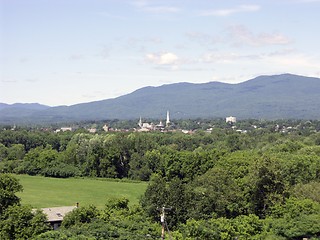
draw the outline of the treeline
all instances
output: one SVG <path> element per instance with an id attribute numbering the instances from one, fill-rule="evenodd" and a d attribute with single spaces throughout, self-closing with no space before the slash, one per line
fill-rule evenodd
<path id="1" fill-rule="evenodd" d="M 0 130 L 0 171 L 4 173 L 18 173 L 56 177 L 88 176 L 114 178 L 128 178 L 138 180 L 151 181 L 137 209 L 129 209 L 123 200 L 108 208 L 116 218 L 129 221 L 127 226 L 115 220 L 109 221 L 101 210 L 94 210 L 96 215 L 92 216 L 88 213 L 83 213 L 91 222 L 82 221 L 66 224 L 60 233 L 47 233 L 46 237 L 59 235 L 70 237 L 78 234 L 95 239 L 106 239 L 110 238 L 127 239 L 128 228 L 134 225 L 130 220 L 139 219 L 143 232 L 137 233 L 142 239 L 148 239 L 147 235 L 154 236 L 159 218 L 159 207 L 166 206 L 172 208 L 167 214 L 167 224 L 174 239 L 285 239 L 320 238 L 320 135 L 317 124 L 310 122 L 263 123 L 264 127 L 253 125 L 251 120 L 240 122 L 237 128 L 215 126 L 210 133 L 200 130 L 190 135 L 179 132 L 126 133 L 116 132 L 110 133 L 90 134 L 83 131 L 59 133 L 48 133 L 22 130 L 16 131 Z M 100 238 L 94 235 L 111 231 L 117 232 L 114 236 L 106 235 Z M 235 130 L 248 128 L 246 132 Z M 153 226 L 148 231 L 146 226 Z"/>
<path id="2" fill-rule="evenodd" d="M 215 149 L 204 147 L 214 141 L 214 135 L 205 135 L 200 133 L 193 136 L 187 135 L 180 133 L 115 133 L 94 135 L 86 133 L 43 134 L 33 138 L 36 134 L 26 132 L 2 131 L 0 134 L 0 171 L 7 173 L 13 173 L 35 175 L 39 174 L 44 176 L 57 177 L 87 176 L 96 177 L 119 178 L 128 178 L 140 180 L 149 180 L 152 173 L 159 172 L 168 172 L 169 175 L 175 176 L 172 167 L 180 168 L 174 160 L 175 158 L 180 161 L 180 157 L 185 158 L 184 166 L 180 174 L 185 175 L 191 173 L 192 175 L 197 174 L 188 163 L 193 162 L 193 165 L 204 165 L 196 171 L 203 173 L 212 165 L 209 160 L 208 152 L 219 155 Z M 200 149 L 203 144 L 204 149 Z"/>
<path id="3" fill-rule="evenodd" d="M 301 147 L 300 145 L 310 146 L 320 144 L 320 138 L 317 132 L 318 122 L 286 122 L 285 126 L 298 126 L 294 129 L 290 128 L 290 132 L 286 133 L 275 131 L 276 125 L 279 130 L 285 123 L 278 124 L 273 122 L 268 123 L 262 122 L 257 127 L 258 122 L 249 120 L 237 123 L 237 129 L 248 129 L 247 134 L 241 134 L 227 125 L 215 126 L 210 134 L 200 129 L 191 135 L 180 132 L 173 132 L 163 133 L 159 132 L 145 133 L 130 132 L 126 133 L 117 132 L 94 134 L 87 133 L 83 128 L 73 132 L 55 133 L 51 132 L 20 130 L 0 130 L 0 172 L 59 177 L 85 176 L 115 178 L 128 178 L 148 181 L 152 173 L 159 173 L 169 179 L 176 177 L 183 179 L 192 179 L 196 176 L 203 174 L 209 169 L 213 167 L 215 162 L 223 156 L 232 152 L 242 150 L 260 150 L 274 147 L 278 145 L 280 151 L 284 150 L 279 147 L 288 148 Z M 203 125 L 199 120 L 198 126 Z"/>

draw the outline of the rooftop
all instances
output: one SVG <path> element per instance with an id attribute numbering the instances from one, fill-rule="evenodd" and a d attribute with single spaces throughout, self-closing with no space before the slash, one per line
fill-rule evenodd
<path id="1" fill-rule="evenodd" d="M 40 209 L 47 215 L 48 221 L 48 222 L 61 221 L 62 221 L 65 215 L 70 212 L 77 207 L 75 206 L 66 206 L 62 207 L 58 207 L 44 208 Z"/>

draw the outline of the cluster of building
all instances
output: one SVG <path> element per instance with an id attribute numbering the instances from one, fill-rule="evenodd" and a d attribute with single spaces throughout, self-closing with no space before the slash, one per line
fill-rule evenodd
<path id="1" fill-rule="evenodd" d="M 141 116 L 138 123 L 139 129 L 136 131 L 141 132 L 153 131 L 158 130 L 163 131 L 170 126 L 170 115 L 168 110 L 167 113 L 165 125 L 163 123 L 160 119 L 160 122 L 157 124 L 145 122 L 142 122 L 142 119 Z"/>
<path id="2" fill-rule="evenodd" d="M 172 131 L 172 127 L 175 125 L 170 121 L 170 114 L 168 110 L 166 114 L 166 119 L 165 124 L 161 119 L 158 124 L 156 124 L 152 122 L 143 122 L 141 115 L 137 124 L 138 126 L 139 127 L 134 130 L 138 132 L 160 131 L 168 131 L 170 128 Z M 68 127 L 62 127 L 54 131 L 57 133 L 60 132 L 72 131 L 76 130 L 76 128 Z M 230 124 L 232 125 L 236 123 L 237 121 L 236 117 L 232 116 L 230 116 L 225 119 L 226 123 Z M 106 132 L 113 131 L 122 131 L 124 130 L 120 130 L 111 128 L 106 124 L 101 128 Z M 92 128 L 87 128 L 87 131 L 94 134 L 98 131 L 96 127 L 90 127 Z M 182 132 L 186 133 L 190 133 L 190 130 L 182 130 Z"/>

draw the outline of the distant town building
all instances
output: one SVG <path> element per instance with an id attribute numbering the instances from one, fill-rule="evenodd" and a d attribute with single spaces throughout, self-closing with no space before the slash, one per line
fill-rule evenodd
<path id="1" fill-rule="evenodd" d="M 88 133 L 96 133 L 97 131 L 97 129 L 95 128 L 91 128 L 87 130 L 90 132 Z"/>
<path id="2" fill-rule="evenodd" d="M 141 116 L 137 124 L 138 124 L 139 128 L 137 131 L 141 132 L 152 131 L 165 131 L 165 127 L 168 127 L 170 124 L 170 118 L 169 111 L 167 111 L 166 121 L 166 125 L 165 126 L 161 119 L 158 124 L 151 123 L 145 122 L 143 122 Z"/>
<path id="3" fill-rule="evenodd" d="M 72 131 L 72 128 L 70 127 L 61 127 L 60 129 L 56 129 L 55 132 L 57 133 L 63 131 L 61 132 Z"/>
<path id="4" fill-rule="evenodd" d="M 230 124 L 236 123 L 236 117 L 230 116 L 231 117 L 226 117 L 226 123 L 232 123 Z"/>
<path id="5" fill-rule="evenodd" d="M 63 132 L 68 131 L 72 131 L 72 128 L 70 127 L 61 127 L 61 131 Z"/>
<path id="6" fill-rule="evenodd" d="M 147 129 L 152 130 L 154 129 L 154 124 L 153 123 L 149 124 L 151 123 L 143 123 L 142 126 L 143 129 Z"/>
<path id="7" fill-rule="evenodd" d="M 142 124 L 143 126 L 141 115 L 138 123 L 138 125 L 141 129 L 142 128 Z"/>
<path id="8" fill-rule="evenodd" d="M 109 126 L 107 126 L 106 124 L 102 127 L 105 132 L 108 132 L 110 130 Z"/>
<path id="9" fill-rule="evenodd" d="M 164 128 L 164 125 L 160 119 L 159 125 L 158 123 L 155 127 L 157 128 L 155 129 L 159 129 L 157 130 L 162 129 Z"/>

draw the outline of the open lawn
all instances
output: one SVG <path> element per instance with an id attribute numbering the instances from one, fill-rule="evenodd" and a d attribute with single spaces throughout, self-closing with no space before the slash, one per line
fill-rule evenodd
<path id="1" fill-rule="evenodd" d="M 70 206 L 75 205 L 77 201 L 83 206 L 92 204 L 99 208 L 103 208 L 109 197 L 125 197 L 129 199 L 129 205 L 137 204 L 140 196 L 142 196 L 148 184 L 144 182 L 126 182 L 103 179 L 77 178 L 69 178 L 65 179 L 41 177 L 42 176 L 14 175 L 14 177 L 18 178 L 24 189 L 22 193 L 17 194 L 21 199 L 22 204 L 28 204 L 35 208 L 62 206 Z"/>

